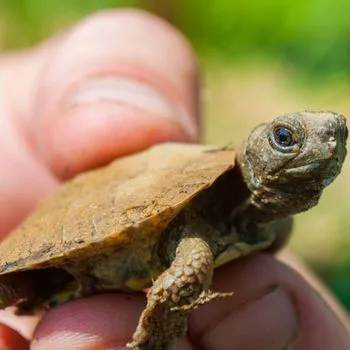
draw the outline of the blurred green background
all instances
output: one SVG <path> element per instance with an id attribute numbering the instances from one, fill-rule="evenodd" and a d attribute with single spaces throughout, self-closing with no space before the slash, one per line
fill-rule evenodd
<path id="1" fill-rule="evenodd" d="M 257 122 L 269 120 L 273 116 L 292 110 L 315 109 L 332 109 L 350 116 L 350 19 L 350 2 L 346 0 L 296 0 L 290 1 L 268 0 L 253 0 L 246 2 L 223 0 L 208 1 L 194 0 L 136 0 L 132 1 L 92 0 L 79 1 L 75 0 L 46 1 L 36 0 L 0 0 L 0 43 L 2 50 L 16 49 L 28 47 L 56 32 L 62 30 L 81 17 L 100 9 L 130 6 L 145 8 L 164 17 L 182 30 L 190 40 L 198 54 L 204 75 L 205 128 L 203 137 L 206 142 L 217 143 L 238 142 Z M 343 173 L 333 186 L 327 190 L 318 208 L 297 217 L 296 231 L 291 243 L 292 249 L 310 264 L 350 310 L 350 180 L 350 161 L 348 160 Z"/>

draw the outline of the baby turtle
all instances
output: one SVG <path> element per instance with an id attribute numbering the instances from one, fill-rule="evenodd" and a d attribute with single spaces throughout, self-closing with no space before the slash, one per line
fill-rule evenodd
<path id="1" fill-rule="evenodd" d="M 77 176 L 40 204 L 35 212 L 0 245 L 0 308 L 15 305 L 19 314 L 30 313 L 42 308 L 85 296 L 108 291 L 137 291 L 150 287 L 147 296 L 148 301 L 129 347 L 136 349 L 168 349 L 175 338 L 183 336 L 186 330 L 188 312 L 213 299 L 229 295 L 210 291 L 214 268 L 234 259 L 262 250 L 276 251 L 287 240 L 291 227 L 291 216 L 316 205 L 324 188 L 330 184 L 340 172 L 346 153 L 346 141 L 348 134 L 345 117 L 334 112 L 300 112 L 279 116 L 270 123 L 261 125 L 253 130 L 238 153 L 230 147 L 214 147 L 184 144 L 162 144 L 140 153 L 119 159 L 106 167 Z"/>

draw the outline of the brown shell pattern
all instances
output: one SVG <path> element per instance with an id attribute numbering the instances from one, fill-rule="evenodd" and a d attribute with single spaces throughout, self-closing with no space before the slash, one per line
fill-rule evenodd
<path id="1" fill-rule="evenodd" d="M 233 149 L 199 145 L 181 144 L 162 144 L 137 154 L 118 159 L 106 167 L 85 173 L 66 183 L 56 192 L 41 202 L 36 210 L 6 239 L 0 245 L 0 274 L 40 267 L 58 265 L 64 260 L 85 257 L 103 250 L 110 246 L 129 244 L 145 235 L 157 237 L 167 225 L 177 214 L 197 193 L 211 185 L 219 176 L 234 166 L 236 153 Z"/>

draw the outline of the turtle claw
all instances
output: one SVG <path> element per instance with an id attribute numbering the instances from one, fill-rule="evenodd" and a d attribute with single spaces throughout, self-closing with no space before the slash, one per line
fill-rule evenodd
<path id="1" fill-rule="evenodd" d="M 218 292 L 214 292 L 211 290 L 206 290 L 208 291 L 203 291 L 196 300 L 189 304 L 178 306 L 176 306 L 170 309 L 172 311 L 182 311 L 186 312 L 191 311 L 196 309 L 200 306 L 205 304 L 213 300 L 220 299 L 232 296 L 234 294 L 233 292 L 223 293 Z"/>

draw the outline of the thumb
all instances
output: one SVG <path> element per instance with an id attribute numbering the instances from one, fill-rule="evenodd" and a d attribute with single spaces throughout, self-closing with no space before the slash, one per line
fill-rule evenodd
<path id="1" fill-rule="evenodd" d="M 80 172 L 106 163 L 117 157 L 140 150 L 158 142 L 169 141 L 191 141 L 197 137 L 198 106 L 197 69 L 191 49 L 181 35 L 163 21 L 149 14 L 138 11 L 125 10 L 104 12 L 89 17 L 58 37 L 51 39 L 36 49 L 18 54 L 1 55 L 0 60 L 0 115 L 2 147 L 0 151 L 0 236 L 6 234 L 23 219 L 38 201 L 57 186 L 59 179 L 69 178 Z"/>
<path id="2" fill-rule="evenodd" d="M 142 149 L 157 142 L 168 141 L 191 141 L 197 138 L 198 106 L 197 71 L 192 52 L 186 41 L 172 28 L 160 19 L 142 12 L 126 10 L 105 12 L 91 16 L 60 36 L 45 43 L 36 49 L 18 54 L 3 55 L 0 59 L 0 136 L 2 143 L 0 154 L 0 238 L 6 234 L 23 219 L 38 201 L 57 186 L 59 179 L 70 177 L 81 171 L 101 165 L 116 157 Z M 8 335 L 8 341 L 17 341 L 7 328 L 1 327 L 1 339 Z M 1 322 L 10 323 L 9 313 L 0 313 Z M 12 321 L 21 329 L 23 318 Z"/>
<path id="3" fill-rule="evenodd" d="M 143 149 L 154 143 L 174 140 L 189 141 L 196 139 L 197 135 L 196 118 L 198 103 L 196 86 L 197 70 L 191 50 L 183 38 L 163 21 L 143 12 L 126 10 L 114 12 L 105 12 L 92 16 L 78 25 L 44 53 L 48 56 L 47 64 L 41 73 L 40 84 L 37 89 L 36 100 L 32 117 L 32 141 L 38 152 L 59 178 L 68 178 L 81 171 L 104 164 L 116 157 Z"/>

